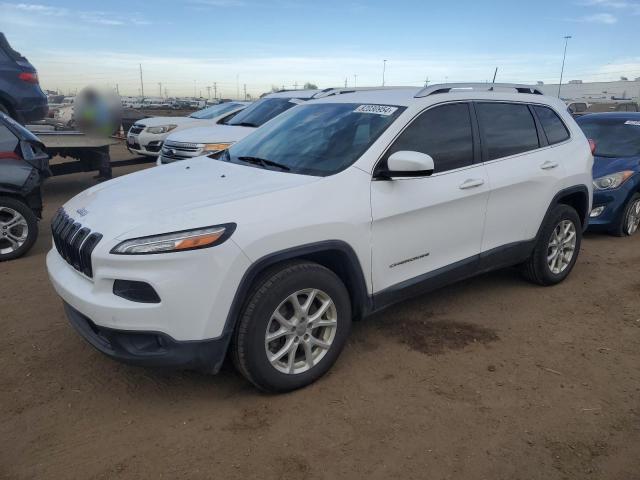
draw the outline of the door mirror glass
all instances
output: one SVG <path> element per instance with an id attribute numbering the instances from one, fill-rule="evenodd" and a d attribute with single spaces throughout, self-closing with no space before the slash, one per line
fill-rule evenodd
<path id="1" fill-rule="evenodd" d="M 383 173 L 389 178 L 398 177 L 413 177 L 428 176 L 432 174 L 434 170 L 434 161 L 431 156 L 420 152 L 412 151 L 399 151 L 392 154 L 387 161 L 387 171 Z"/>

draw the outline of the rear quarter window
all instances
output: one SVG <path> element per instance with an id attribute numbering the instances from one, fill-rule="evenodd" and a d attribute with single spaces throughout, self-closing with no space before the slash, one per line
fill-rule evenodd
<path id="1" fill-rule="evenodd" d="M 565 125 L 556 113 L 550 108 L 542 106 L 533 106 L 534 109 L 542 126 L 544 132 L 550 145 L 561 143 L 569 138 L 569 133 Z"/>

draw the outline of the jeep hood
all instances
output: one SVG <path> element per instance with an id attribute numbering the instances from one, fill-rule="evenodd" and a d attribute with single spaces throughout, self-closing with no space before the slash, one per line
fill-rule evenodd
<path id="1" fill-rule="evenodd" d="M 295 188 L 317 181 L 318 177 L 293 174 L 225 162 L 205 157 L 198 157 L 157 168 L 153 168 L 127 175 L 95 186 L 77 195 L 64 205 L 66 213 L 83 225 L 102 234 L 107 238 L 119 238 L 135 229 L 136 236 L 168 232 L 238 221 L 239 212 L 234 209 L 231 203 L 254 196 L 256 206 L 264 204 L 264 200 L 258 197 L 275 191 Z"/>
<path id="2" fill-rule="evenodd" d="M 247 127 L 224 125 L 215 125 L 210 127 L 201 127 L 189 129 L 172 134 L 166 139 L 169 141 L 192 143 L 212 143 L 237 142 L 256 130 L 255 128 Z"/>

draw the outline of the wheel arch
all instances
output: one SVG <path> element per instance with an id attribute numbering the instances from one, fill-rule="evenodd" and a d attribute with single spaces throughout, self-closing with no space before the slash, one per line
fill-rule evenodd
<path id="1" fill-rule="evenodd" d="M 327 268 L 337 275 L 344 283 L 349 293 L 354 318 L 361 318 L 371 311 L 371 304 L 362 267 L 353 248 L 345 242 L 336 240 L 331 240 L 299 246 L 268 254 L 255 262 L 248 268 L 240 282 L 235 294 L 225 322 L 223 334 L 231 334 L 234 330 L 243 307 L 247 298 L 256 282 L 264 272 L 277 266 L 293 260 L 310 261 L 317 263 Z"/>
<path id="2" fill-rule="evenodd" d="M 589 216 L 589 204 L 590 206 L 589 191 L 585 185 L 577 185 L 562 190 L 556 194 L 547 211 L 540 227 L 539 233 L 553 208 L 557 205 L 561 204 L 570 206 L 575 209 L 581 219 L 583 230 L 587 228 Z"/>

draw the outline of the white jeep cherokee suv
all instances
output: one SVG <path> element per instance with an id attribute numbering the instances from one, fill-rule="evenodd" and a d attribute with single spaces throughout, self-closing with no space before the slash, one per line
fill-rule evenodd
<path id="1" fill-rule="evenodd" d="M 544 96 L 532 86 L 446 84 L 421 89 L 372 90 L 314 100 L 288 110 L 215 158 L 202 157 L 128 175 L 96 186 L 74 197 L 58 212 L 52 224 L 55 245 L 47 256 L 48 273 L 74 327 L 94 347 L 112 357 L 139 365 L 188 367 L 216 373 L 229 349 L 240 372 L 258 387 L 271 391 L 287 391 L 309 384 L 324 374 L 336 360 L 347 339 L 351 322 L 403 299 L 488 270 L 519 264 L 530 281 L 549 286 L 562 281 L 574 267 L 590 208 L 592 156 L 589 143 L 560 100 Z"/>

